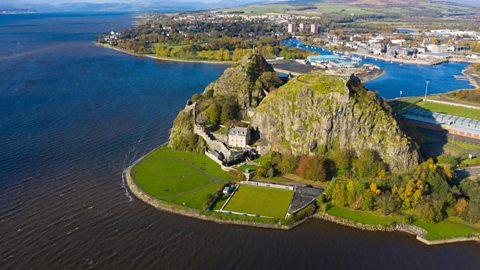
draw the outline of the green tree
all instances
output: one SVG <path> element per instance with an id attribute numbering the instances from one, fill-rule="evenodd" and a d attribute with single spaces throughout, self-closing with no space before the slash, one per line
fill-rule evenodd
<path id="1" fill-rule="evenodd" d="M 316 181 L 325 181 L 327 177 L 327 168 L 326 159 L 323 157 L 315 157 L 311 159 L 310 159 L 306 170 L 305 171 L 303 176 L 308 179 Z"/>
<path id="2" fill-rule="evenodd" d="M 222 57 L 224 61 L 229 61 L 230 59 L 230 54 L 229 50 L 225 49 L 223 51 L 223 57 Z"/>
<path id="3" fill-rule="evenodd" d="M 218 50 L 215 54 L 215 59 L 218 61 L 222 61 L 223 59 L 223 52 L 222 50 Z"/>
<path id="4" fill-rule="evenodd" d="M 282 154 L 281 157 L 280 161 L 277 165 L 277 166 L 280 171 L 281 172 L 285 174 L 287 173 L 291 173 L 295 172 L 296 168 L 297 168 L 298 160 L 293 154 L 289 153 L 284 153 L 286 154 Z"/>
<path id="5" fill-rule="evenodd" d="M 350 170 L 351 168 L 351 157 L 352 159 L 350 152 L 346 149 L 338 148 L 337 146 L 331 153 L 331 157 L 335 165 L 336 169 L 340 171 L 341 172 L 345 172 Z"/>
<path id="6" fill-rule="evenodd" d="M 353 169 L 356 175 L 363 178 L 366 177 L 377 177 L 381 171 L 386 169 L 386 165 L 376 156 L 375 152 L 368 150 L 364 150 L 360 152 L 360 153 L 358 158 L 353 161 Z"/>
<path id="7" fill-rule="evenodd" d="M 365 210 L 371 211 L 374 210 L 375 204 L 375 199 L 372 193 L 367 188 L 362 195 L 362 209 Z"/>
<path id="8" fill-rule="evenodd" d="M 220 105 L 214 102 L 215 103 L 210 104 L 210 106 L 206 109 L 205 113 L 206 112 L 208 116 L 208 124 L 213 125 L 217 125 L 220 123 L 221 109 Z"/>
<path id="9" fill-rule="evenodd" d="M 221 110 L 221 119 L 220 119 L 222 123 L 226 123 L 229 121 L 237 119 L 240 109 L 240 108 L 237 102 L 232 98 L 227 98 L 222 105 Z"/>

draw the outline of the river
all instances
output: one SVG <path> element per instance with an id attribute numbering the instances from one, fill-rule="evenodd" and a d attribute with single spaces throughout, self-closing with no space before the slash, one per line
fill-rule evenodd
<path id="1" fill-rule="evenodd" d="M 383 69 L 385 74 L 381 77 L 375 80 L 365 83 L 366 87 L 371 90 L 376 91 L 383 97 L 389 99 L 399 97 L 402 90 L 402 96 L 419 96 L 424 95 L 426 88 L 426 81 L 429 81 L 428 89 L 428 94 L 443 93 L 460 89 L 474 89 L 468 80 L 457 80 L 454 75 L 463 76 L 462 71 L 470 65 L 468 63 L 450 62 L 433 66 L 409 64 L 391 63 L 387 61 L 372 58 L 362 59 L 361 64 L 373 64 Z M 284 40 L 284 44 L 294 47 L 297 47 L 323 54 L 332 54 L 329 50 L 318 47 L 307 46 L 303 44 L 297 39 Z"/>
<path id="2" fill-rule="evenodd" d="M 282 231 L 214 224 L 159 211 L 132 197 L 125 188 L 121 175 L 122 170 L 132 162 L 166 140 L 174 117 L 193 93 L 200 91 L 223 72 L 225 66 L 203 64 L 162 62 L 146 58 L 140 58 L 95 46 L 92 42 L 100 33 L 129 26 L 133 15 L 123 14 L 36 14 L 30 15 L 0 15 L 0 269 L 283 269 L 477 269 L 480 264 L 480 245 L 476 243 L 451 244 L 440 246 L 426 246 L 405 233 L 366 232 L 316 220 L 310 221 L 291 231 Z"/>

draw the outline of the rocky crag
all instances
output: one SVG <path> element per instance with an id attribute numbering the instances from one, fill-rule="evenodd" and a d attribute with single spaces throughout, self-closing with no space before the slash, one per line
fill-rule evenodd
<path id="1" fill-rule="evenodd" d="M 233 98 L 239 105 L 241 109 L 241 114 L 244 115 L 247 108 L 258 106 L 265 96 L 283 83 L 274 70 L 260 54 L 253 54 L 247 56 L 234 66 L 225 70 L 224 74 L 217 80 L 206 87 L 203 94 L 192 97 L 198 103 L 199 115 L 203 111 L 207 111 L 214 99 L 220 97 Z M 200 152 L 204 151 L 206 145 L 200 137 L 194 134 L 193 125 L 193 107 L 188 106 L 178 113 L 170 133 L 169 146 L 177 150 L 186 151 Z"/>
<path id="2" fill-rule="evenodd" d="M 239 105 L 243 108 L 254 107 L 258 106 L 263 99 L 269 92 L 282 84 L 282 80 L 278 76 L 271 65 L 267 63 L 265 59 L 260 54 L 253 54 L 246 57 L 235 66 L 226 70 L 220 78 L 206 87 L 205 94 L 212 91 L 214 95 L 231 96 L 235 97 Z"/>
<path id="3" fill-rule="evenodd" d="M 266 151 L 290 152 L 296 155 L 314 154 L 332 147 L 335 143 L 342 147 L 350 149 L 357 154 L 364 149 L 374 150 L 392 171 L 404 171 L 418 164 L 420 157 L 417 147 L 400 129 L 398 124 L 386 102 L 375 93 L 364 88 L 359 79 L 353 76 L 348 80 L 320 73 L 310 73 L 297 77 L 268 95 L 257 108 L 257 112 L 252 120 L 252 125 L 260 135 L 260 140 L 256 143 Z"/>

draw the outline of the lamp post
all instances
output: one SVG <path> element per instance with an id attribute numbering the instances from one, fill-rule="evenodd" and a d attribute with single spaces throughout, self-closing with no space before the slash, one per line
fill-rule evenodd
<path id="1" fill-rule="evenodd" d="M 430 81 L 427 80 L 426 83 L 425 94 L 424 101 L 426 101 L 427 100 L 428 86 L 430 82 Z"/>

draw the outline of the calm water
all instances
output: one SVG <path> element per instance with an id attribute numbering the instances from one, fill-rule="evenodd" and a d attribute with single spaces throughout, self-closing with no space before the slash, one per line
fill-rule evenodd
<path id="1" fill-rule="evenodd" d="M 468 81 L 455 79 L 455 75 L 463 76 L 462 70 L 468 67 L 469 63 L 455 63 L 455 62 L 432 66 L 392 63 L 386 61 L 367 58 L 362 61 L 362 64 L 373 64 L 378 66 L 384 70 L 385 75 L 375 80 L 364 84 L 371 90 L 377 91 L 382 96 L 386 98 L 394 98 L 400 96 L 400 91 L 402 91 L 404 96 L 415 96 L 424 95 L 426 86 L 426 81 L 430 81 L 428 89 L 428 94 L 443 93 L 459 89 L 474 89 Z M 319 48 L 307 47 L 296 39 L 286 40 L 285 44 L 292 46 L 298 46 L 305 49 L 318 52 L 322 54 L 331 54 L 330 51 Z"/>
<path id="2" fill-rule="evenodd" d="M 94 46 L 91 42 L 100 32 L 128 26 L 131 22 L 131 15 L 23 15 L 0 16 L 0 269 L 217 269 L 221 268 L 256 269 L 296 269 L 300 267 L 314 269 L 477 269 L 480 264 L 480 245 L 476 243 L 455 244 L 435 247 L 422 245 L 411 236 L 400 233 L 369 233 L 320 221 L 311 221 L 289 232 L 221 225 L 173 215 L 156 210 L 130 196 L 124 188 L 121 176 L 122 169 L 155 146 L 166 141 L 173 118 L 191 94 L 200 91 L 223 72 L 225 66 L 162 62 L 130 56 Z"/>

